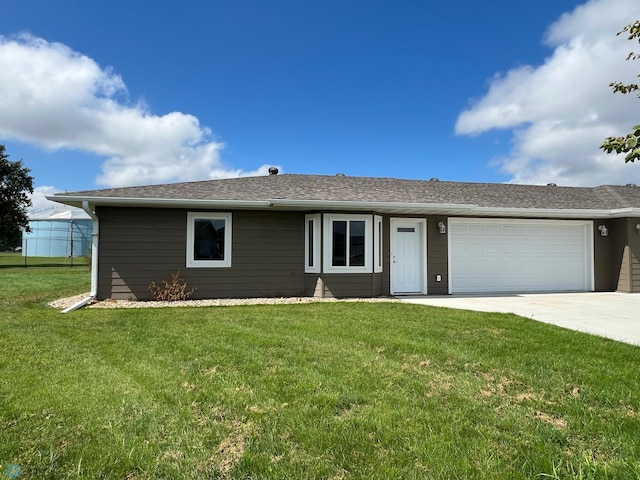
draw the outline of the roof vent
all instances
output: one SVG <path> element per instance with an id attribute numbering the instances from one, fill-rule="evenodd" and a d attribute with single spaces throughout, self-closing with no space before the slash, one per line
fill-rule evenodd
<path id="1" fill-rule="evenodd" d="M 558 185 L 555 183 L 548 183 L 547 186 L 551 187 L 555 187 Z"/>
<path id="2" fill-rule="evenodd" d="M 343 177 L 346 175 L 343 173 L 337 173 L 336 176 L 339 177 Z"/>
<path id="3" fill-rule="evenodd" d="M 429 181 L 434 182 L 438 182 L 440 181 L 439 178 L 435 177 L 431 177 Z"/>
<path id="4" fill-rule="evenodd" d="M 278 168 L 274 167 L 270 167 L 268 170 L 269 175 L 277 175 L 279 172 Z"/>
<path id="5" fill-rule="evenodd" d="M 638 186 L 634 183 L 629 183 L 625 185 L 628 187 L 634 187 Z"/>

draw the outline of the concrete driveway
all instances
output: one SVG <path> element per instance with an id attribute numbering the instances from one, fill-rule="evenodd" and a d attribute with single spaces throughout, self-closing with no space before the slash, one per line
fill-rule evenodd
<path id="1" fill-rule="evenodd" d="M 539 321 L 640 346 L 640 294 L 629 294 L 610 292 L 590 292 L 586 293 L 560 293 L 485 295 L 415 296 L 397 297 L 405 302 L 443 307 L 480 311 L 513 313 Z"/>

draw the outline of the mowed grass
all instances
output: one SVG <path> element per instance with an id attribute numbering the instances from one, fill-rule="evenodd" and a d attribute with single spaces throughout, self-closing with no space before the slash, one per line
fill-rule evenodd
<path id="1" fill-rule="evenodd" d="M 38 267 L 58 267 L 65 266 L 74 267 L 87 266 L 89 262 L 88 257 L 38 257 L 30 256 L 25 258 L 21 252 L 0 252 L 0 268 L 4 268 L 25 267 L 29 268 Z"/>
<path id="2" fill-rule="evenodd" d="M 337 303 L 266 306 L 111 310 L 83 309 L 64 315 L 46 307 L 46 300 L 87 291 L 90 285 L 88 269 L 6 269 L 0 272 L 0 345 L 0 475 L 8 465 L 19 467 L 23 478 L 120 478 L 346 479 L 427 479 L 640 478 L 640 348 L 541 324 L 512 315 L 468 312 L 396 303 Z"/>

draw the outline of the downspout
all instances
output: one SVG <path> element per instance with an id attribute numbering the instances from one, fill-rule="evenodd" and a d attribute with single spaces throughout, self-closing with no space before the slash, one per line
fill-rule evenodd
<path id="1" fill-rule="evenodd" d="M 93 221 L 92 238 L 92 244 L 91 281 L 91 292 L 87 297 L 73 305 L 61 311 L 61 313 L 66 313 L 81 308 L 92 301 L 96 299 L 97 295 L 98 281 L 98 254 L 99 232 L 99 220 L 95 212 L 90 209 L 88 201 L 82 201 L 82 209 L 90 216 Z"/>

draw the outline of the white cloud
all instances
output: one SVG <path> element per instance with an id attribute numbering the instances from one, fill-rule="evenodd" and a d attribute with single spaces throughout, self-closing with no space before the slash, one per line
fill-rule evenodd
<path id="1" fill-rule="evenodd" d="M 124 81 L 109 68 L 101 68 L 94 60 L 58 43 L 53 43 L 28 35 L 9 38 L 0 36 L 0 138 L 14 139 L 48 149 L 75 149 L 107 157 L 96 183 L 106 186 L 122 186 L 138 184 L 210 179 L 266 173 L 268 166 L 263 166 L 253 172 L 226 168 L 219 156 L 224 145 L 213 140 L 211 131 L 200 124 L 197 117 L 179 112 L 173 112 L 160 116 L 152 115 L 143 103 L 132 104 L 128 101 L 127 90 Z"/>
<path id="2" fill-rule="evenodd" d="M 625 134 L 640 121 L 636 95 L 614 95 L 608 85 L 611 81 L 635 82 L 640 71 L 640 61 L 624 61 L 631 50 L 640 51 L 640 46 L 623 35 L 615 36 L 624 26 L 640 18 L 640 7 L 637 0 L 592 0 L 559 18 L 547 31 L 543 42 L 554 51 L 541 65 L 517 67 L 491 79 L 487 93 L 459 115 L 456 125 L 456 134 L 475 135 L 494 129 L 512 129 L 514 147 L 505 158 L 495 159 L 501 170 L 511 175 L 511 182 L 541 184 L 552 182 L 563 185 L 584 185 L 640 183 L 640 165 L 625 164 L 622 156 L 606 155 L 598 148 L 605 137 Z"/>
<path id="3" fill-rule="evenodd" d="M 61 204 L 49 200 L 45 197 L 60 192 L 60 190 L 52 186 L 40 186 L 35 188 L 33 192 L 30 196 L 32 205 L 28 210 L 34 212 L 38 212 L 55 208 L 61 206 Z"/>

